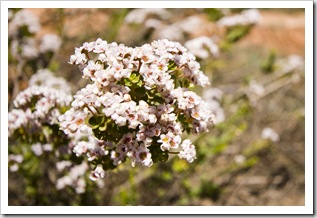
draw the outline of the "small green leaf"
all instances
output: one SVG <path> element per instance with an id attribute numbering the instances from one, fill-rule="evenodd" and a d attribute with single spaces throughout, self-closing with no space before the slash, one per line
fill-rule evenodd
<path id="1" fill-rule="evenodd" d="M 143 86 L 143 82 L 144 81 L 140 80 L 139 81 L 136 85 L 139 87 Z"/>
<path id="2" fill-rule="evenodd" d="M 107 127 L 107 123 L 102 124 L 104 125 L 100 125 L 98 129 L 101 131 L 106 131 Z"/>
<path id="3" fill-rule="evenodd" d="M 168 66 L 168 70 L 176 70 L 178 68 L 176 64 L 172 61 L 169 61 Z"/>
<path id="4" fill-rule="evenodd" d="M 101 123 L 102 124 L 105 120 L 105 117 L 103 116 L 93 116 L 89 118 L 88 123 L 91 127 L 93 129 L 95 129 L 99 127 Z"/>
<path id="5" fill-rule="evenodd" d="M 146 95 L 146 91 L 144 87 L 139 87 L 141 88 L 136 88 L 134 93 L 137 97 L 141 98 L 145 96 Z"/>

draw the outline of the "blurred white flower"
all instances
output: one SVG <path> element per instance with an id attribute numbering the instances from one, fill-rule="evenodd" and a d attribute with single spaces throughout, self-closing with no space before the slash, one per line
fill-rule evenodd
<path id="1" fill-rule="evenodd" d="M 168 19 L 170 15 L 170 14 L 166 9 L 160 8 L 142 8 L 138 9 L 134 9 L 128 13 L 126 17 L 125 18 L 125 22 L 128 23 L 135 23 L 139 24 L 144 22 L 149 15 L 156 15 L 163 19 Z"/>
<path id="2" fill-rule="evenodd" d="M 12 172 L 14 172 L 18 171 L 19 167 L 20 166 L 16 163 L 12 165 L 9 167 L 9 170 Z"/>
<path id="3" fill-rule="evenodd" d="M 197 57 L 204 59 L 208 58 L 210 56 L 217 57 L 219 54 L 219 48 L 217 44 L 210 38 L 206 36 L 202 36 L 195 38 L 188 41 L 183 45 L 188 48 L 191 53 L 192 53 Z"/>
<path id="4" fill-rule="evenodd" d="M 163 24 L 164 26 L 163 22 L 157 19 L 151 18 L 152 19 L 147 19 L 145 22 L 145 27 L 150 28 L 155 28 L 153 29 L 160 28 Z"/>
<path id="5" fill-rule="evenodd" d="M 301 56 L 293 54 L 293 55 L 288 56 L 287 58 L 282 60 L 277 63 L 278 64 L 281 66 L 282 70 L 285 73 L 289 73 L 298 70 L 302 70 L 304 67 L 304 60 Z"/>
<path id="6" fill-rule="evenodd" d="M 55 52 L 59 49 L 61 44 L 61 40 L 59 36 L 55 34 L 47 34 L 42 37 L 40 46 L 39 48 L 40 52 L 44 53 L 47 52 Z"/>
<path id="7" fill-rule="evenodd" d="M 197 29 L 202 27 L 203 23 L 202 19 L 198 16 L 190 16 L 179 22 L 177 24 L 184 32 L 189 33 L 193 33 L 197 32 Z"/>
<path id="8" fill-rule="evenodd" d="M 41 156 L 43 153 L 43 149 L 41 143 L 36 143 L 32 145 L 31 148 L 31 149 L 36 156 Z"/>
<path id="9" fill-rule="evenodd" d="M 261 20 L 261 16 L 258 10 L 256 9 L 249 9 L 241 12 L 241 14 L 234 15 L 230 16 L 226 16 L 220 19 L 217 23 L 220 26 L 226 26 L 228 27 L 240 25 L 247 25 L 256 24 Z"/>
<path id="10" fill-rule="evenodd" d="M 30 34 L 31 33 L 33 34 L 40 30 L 40 24 L 37 17 L 30 11 L 26 9 L 23 9 L 14 14 L 12 19 L 10 23 L 9 24 L 9 29 L 8 31 L 9 37 L 13 37 L 18 35 L 19 33 L 19 29 L 22 27 L 26 27 Z"/>
<path id="11" fill-rule="evenodd" d="M 241 155 L 236 155 L 234 156 L 234 160 L 237 164 L 241 164 L 244 163 L 246 159 L 245 156 Z"/>
<path id="12" fill-rule="evenodd" d="M 249 84 L 249 88 L 248 90 L 251 95 L 254 95 L 260 97 L 264 95 L 265 93 L 265 89 L 263 85 L 254 80 L 251 80 Z"/>
<path id="13" fill-rule="evenodd" d="M 215 88 L 204 89 L 202 96 L 203 94 L 203 99 L 208 103 L 208 107 L 213 113 L 215 117 L 215 124 L 223 122 L 225 119 L 225 115 L 224 110 L 221 105 L 220 102 L 222 98 L 223 94 L 223 92 L 221 89 Z"/>
<path id="14" fill-rule="evenodd" d="M 18 163 L 22 163 L 23 159 L 24 159 L 22 155 L 18 154 L 18 155 L 11 154 L 8 156 L 8 160 L 11 161 Z"/>
<path id="15" fill-rule="evenodd" d="M 183 32 L 179 25 L 176 23 L 177 24 L 166 25 L 161 28 L 158 32 L 158 38 L 166 39 L 170 40 L 177 41 L 181 40 L 183 37 Z"/>
<path id="16" fill-rule="evenodd" d="M 71 166 L 72 165 L 71 161 L 67 161 L 63 160 L 61 161 L 60 161 L 56 163 L 56 167 L 58 171 L 62 171 L 66 168 Z"/>
<path id="17" fill-rule="evenodd" d="M 67 186 L 70 186 L 74 188 L 77 193 L 82 193 L 85 191 L 86 183 L 83 177 L 88 169 L 88 165 L 85 161 L 80 164 L 81 165 L 76 165 L 72 167 L 69 171 L 69 174 L 62 177 L 57 180 L 56 184 L 56 188 L 59 190 L 63 189 Z"/>
<path id="18" fill-rule="evenodd" d="M 279 137 L 278 133 L 274 132 L 276 131 L 272 129 L 273 128 L 267 127 L 263 129 L 261 137 L 264 139 L 268 139 L 274 142 L 275 142 L 279 141 L 280 137 Z"/>

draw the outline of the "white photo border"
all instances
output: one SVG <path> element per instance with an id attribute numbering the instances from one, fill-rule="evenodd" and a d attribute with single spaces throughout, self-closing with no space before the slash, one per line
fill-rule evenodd
<path id="1" fill-rule="evenodd" d="M 1 214 L 313 214 L 313 156 L 313 126 L 313 74 L 313 1 L 211 1 L 75 1 L 1 1 L 1 181 Z M 115 8 L 179 8 L 180 5 L 183 8 L 253 8 L 305 8 L 305 206 L 180 206 L 124 206 L 124 208 L 119 206 L 99 206 L 101 207 L 79 206 L 74 207 L 64 206 L 8 206 L 8 111 L 7 103 L 8 101 L 8 63 L 8 8 Z"/>

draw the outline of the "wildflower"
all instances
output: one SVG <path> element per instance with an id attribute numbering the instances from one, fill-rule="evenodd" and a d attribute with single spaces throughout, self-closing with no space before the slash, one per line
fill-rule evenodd
<path id="1" fill-rule="evenodd" d="M 26 9 L 23 9 L 14 14 L 9 26 L 9 32 L 8 32 L 11 37 L 15 36 L 20 32 L 18 32 L 21 27 L 26 26 L 29 33 L 34 34 L 40 29 L 40 24 L 37 17 L 30 11 Z"/>
<path id="2" fill-rule="evenodd" d="M 144 8 L 140 9 L 135 9 L 128 13 L 126 17 L 125 18 L 125 22 L 130 23 L 137 23 L 139 24 L 144 22 L 146 18 L 150 15 L 157 15 L 163 18 L 163 19 L 167 19 L 170 15 L 170 14 L 166 9 L 160 8 Z"/>
<path id="3" fill-rule="evenodd" d="M 40 52 L 44 53 L 47 52 L 56 52 L 59 48 L 61 44 L 61 40 L 57 35 L 53 34 L 47 34 L 42 37 L 40 46 L 39 48 Z"/>
<path id="4" fill-rule="evenodd" d="M 267 127 L 263 129 L 261 137 L 264 139 L 268 139 L 272 141 L 272 142 L 276 142 L 279 141 L 280 137 L 279 137 L 278 133 L 275 132 L 272 128 L 268 127 Z"/>
<path id="5" fill-rule="evenodd" d="M 196 151 L 195 147 L 191 142 L 191 141 L 187 139 L 183 141 L 181 145 L 182 150 L 181 150 L 178 155 L 180 157 L 178 158 L 185 159 L 190 163 L 194 161 L 195 158 L 196 160 Z"/>
<path id="6" fill-rule="evenodd" d="M 71 56 L 70 63 L 78 65 L 84 78 L 90 80 L 89 84 L 76 93 L 70 109 L 58 118 L 60 122 L 60 127 L 68 136 L 72 138 L 82 134 L 89 138 L 88 140 L 81 137 L 76 141 L 72 141 L 72 149 L 76 156 L 86 155 L 89 161 L 107 160 L 111 167 L 119 165 L 128 159 L 133 166 L 140 164 L 144 166 L 150 166 L 154 163 L 152 159 L 165 159 L 168 150 L 177 152 L 181 148 L 179 157 L 184 158 L 191 162 L 195 159 L 195 147 L 186 141 L 182 143 L 181 135 L 184 130 L 184 123 L 191 124 L 191 130 L 196 133 L 208 131 L 208 125 L 214 122 L 213 115 L 202 98 L 182 84 L 189 83 L 204 86 L 209 83 L 208 78 L 200 69 L 200 65 L 192 54 L 187 53 L 187 49 L 176 42 L 165 40 L 158 40 L 140 47 L 132 48 L 98 39 L 94 42 L 85 43 L 80 47 L 75 49 L 75 54 Z M 95 180 L 103 175 L 100 166 L 92 172 L 90 179 Z M 93 60 L 89 57 L 98 58 Z"/>
<path id="7" fill-rule="evenodd" d="M 151 152 L 150 154 L 149 149 L 142 145 L 140 145 L 136 151 L 135 154 L 135 159 L 136 157 L 135 161 L 138 162 L 142 163 L 142 165 L 149 167 L 153 164 L 153 162 L 151 158 Z"/>
<path id="8" fill-rule="evenodd" d="M 248 9 L 250 10 L 245 10 L 241 12 L 241 14 L 229 16 L 226 16 L 220 19 L 217 23 L 220 26 L 226 26 L 231 27 L 229 26 L 246 25 L 250 25 L 258 23 L 261 20 L 261 16 L 258 10 L 256 9 Z"/>
<path id="9" fill-rule="evenodd" d="M 92 180 L 95 181 L 100 178 L 104 178 L 105 176 L 105 172 L 102 167 L 101 165 L 97 165 L 94 171 L 92 171 L 90 176 L 88 177 Z"/>
<path id="10" fill-rule="evenodd" d="M 86 184 L 83 177 L 85 173 L 88 168 L 88 166 L 87 162 L 83 161 L 81 164 L 73 166 L 69 169 L 68 175 L 66 175 L 58 179 L 57 178 L 56 187 L 59 190 L 63 189 L 67 186 L 73 187 L 77 193 L 83 193 L 85 190 Z"/>
<path id="11" fill-rule="evenodd" d="M 184 46 L 188 48 L 190 52 L 194 54 L 197 57 L 204 59 L 208 58 L 210 56 L 217 57 L 219 53 L 219 49 L 217 44 L 210 38 L 206 36 L 202 36 L 190 40 L 185 43 Z"/>

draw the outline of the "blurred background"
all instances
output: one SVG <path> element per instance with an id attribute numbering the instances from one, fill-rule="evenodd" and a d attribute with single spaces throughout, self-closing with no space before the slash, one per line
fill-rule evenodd
<path id="1" fill-rule="evenodd" d="M 9 9 L 9 109 L 13 108 L 12 102 L 17 94 L 28 86 L 28 79 L 40 68 L 48 68 L 58 76 L 64 77 L 71 84 L 74 94 L 87 83 L 76 66 L 68 64 L 69 58 L 74 52 L 75 47 L 79 47 L 85 42 L 95 41 L 98 37 L 109 42 L 121 43 L 133 47 L 164 38 L 179 42 L 195 54 L 203 72 L 211 79 L 210 87 L 195 90 L 212 104 L 217 123 L 208 133 L 197 136 L 189 136 L 196 146 L 198 158 L 191 164 L 172 156 L 167 162 L 156 164 L 149 168 L 143 167 L 132 168 L 127 162 L 113 171 L 108 171 L 105 179 L 98 185 L 87 178 L 85 191 L 79 194 L 71 185 L 61 190 L 56 189 L 57 174 L 54 156 L 36 157 L 27 169 L 11 170 L 9 174 L 9 205 L 166 205 L 170 206 L 183 205 L 239 205 L 305 205 L 305 171 L 304 86 L 305 16 L 304 9 L 209 9 L 32 9 Z M 51 44 L 59 42 L 59 46 L 46 56 L 32 56 L 25 38 L 30 36 L 28 31 L 20 31 L 18 37 L 11 32 L 20 20 L 14 18 L 19 13 L 26 10 L 34 16 L 32 22 L 38 18 L 39 26 L 34 25 L 33 47 L 47 34 L 56 34 L 60 39 L 51 39 Z M 23 58 L 23 70 L 18 68 Z M 8 146 L 23 146 L 13 143 Z M 9 149 L 9 153 L 14 153 L 14 149 Z"/>

